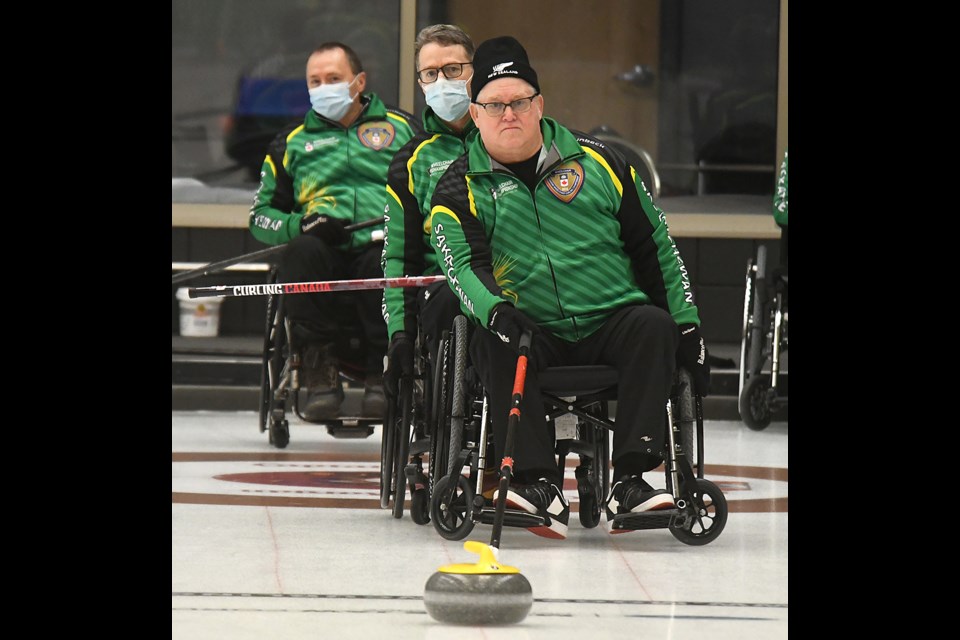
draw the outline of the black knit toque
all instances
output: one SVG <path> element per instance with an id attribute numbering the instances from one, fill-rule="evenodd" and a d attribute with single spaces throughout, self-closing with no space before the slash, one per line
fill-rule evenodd
<path id="1" fill-rule="evenodd" d="M 473 60 L 474 73 L 471 83 L 472 101 L 477 103 L 477 97 L 484 86 L 491 81 L 503 78 L 518 78 L 530 83 L 538 94 L 540 89 L 536 72 L 530 65 L 526 51 L 522 45 L 514 38 L 510 36 L 501 36 L 484 41 L 477 47 Z"/>

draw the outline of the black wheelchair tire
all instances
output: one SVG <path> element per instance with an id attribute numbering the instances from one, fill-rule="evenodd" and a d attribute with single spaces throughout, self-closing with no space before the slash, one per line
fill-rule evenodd
<path id="1" fill-rule="evenodd" d="M 461 314 L 454 318 L 452 341 L 453 360 L 452 381 L 452 393 L 449 416 L 450 422 L 449 445 L 447 471 L 452 469 L 462 447 L 466 406 L 466 366 L 468 337 L 467 318 Z"/>
<path id="2" fill-rule="evenodd" d="M 672 526 L 668 529 L 674 537 L 684 544 L 695 546 L 701 546 L 709 543 L 716 539 L 724 529 L 727 520 L 728 510 L 727 501 L 717 485 L 708 480 L 699 478 L 696 481 L 696 494 L 705 501 L 705 514 L 689 514 L 684 526 Z M 690 504 L 686 509 L 693 510 L 694 506 Z"/>
<path id="3" fill-rule="evenodd" d="M 447 474 L 448 455 L 447 457 L 449 432 L 446 427 L 444 416 L 448 414 L 448 378 L 450 346 L 450 338 L 449 331 L 443 331 L 437 350 L 437 361 L 433 371 L 433 392 L 431 396 L 431 410 L 429 418 L 430 446 L 428 469 L 430 492 L 431 497 L 435 494 L 437 481 Z"/>
<path id="4" fill-rule="evenodd" d="M 475 523 L 472 518 L 474 492 L 467 477 L 460 475 L 455 476 L 447 475 L 439 480 L 435 486 L 430 503 L 430 516 L 436 531 L 444 538 L 450 540 L 461 540 L 471 533 Z M 450 502 L 450 507 L 445 513 L 441 509 L 441 503 L 446 502 L 449 496 L 454 497 Z"/>
<path id="5" fill-rule="evenodd" d="M 752 430 L 758 431 L 766 429 L 770 424 L 772 417 L 772 409 L 769 402 L 767 376 L 757 374 L 748 378 L 738 400 L 738 407 L 741 418 L 746 425 Z"/>
<path id="6" fill-rule="evenodd" d="M 430 502 L 428 497 L 426 488 L 414 490 L 411 494 L 411 498 L 410 515 L 415 524 L 420 525 L 427 525 L 430 521 Z"/>
<path id="7" fill-rule="evenodd" d="M 271 420 L 269 431 L 269 442 L 277 448 L 283 449 L 288 445 L 290 437 L 288 420 Z"/>
<path id="8" fill-rule="evenodd" d="M 401 378 L 399 385 L 400 413 L 399 422 L 396 422 L 396 429 L 394 434 L 396 455 L 394 465 L 395 496 L 394 501 L 393 516 L 398 519 L 402 517 L 406 491 L 406 482 L 404 471 L 409 455 L 410 436 L 412 416 L 412 381 L 408 378 Z"/>
<path id="9" fill-rule="evenodd" d="M 393 469 L 396 456 L 395 445 L 395 436 L 397 408 L 398 400 L 389 396 L 385 420 L 381 432 L 380 488 L 380 507 L 386 509 L 390 507 L 390 499 L 393 494 Z"/>

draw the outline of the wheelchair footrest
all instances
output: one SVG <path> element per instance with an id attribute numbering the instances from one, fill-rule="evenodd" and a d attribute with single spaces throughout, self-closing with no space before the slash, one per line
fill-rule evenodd
<path id="1" fill-rule="evenodd" d="M 615 514 L 612 529 L 615 530 L 639 530 L 667 528 L 671 526 L 680 515 L 680 510 L 675 508 L 673 509 L 664 509 L 635 513 Z"/>
<path id="2" fill-rule="evenodd" d="M 338 439 L 357 439 L 366 438 L 373 434 L 374 428 L 370 422 L 358 421 L 336 420 L 338 421 L 325 422 L 328 434 Z"/>
<path id="3" fill-rule="evenodd" d="M 541 516 L 514 509 L 504 509 L 503 525 L 508 526 L 527 528 L 541 526 L 545 525 L 546 520 Z M 474 513 L 475 521 L 479 515 L 479 522 L 486 524 L 494 524 L 496 509 L 493 507 L 484 507 L 479 514 Z"/>

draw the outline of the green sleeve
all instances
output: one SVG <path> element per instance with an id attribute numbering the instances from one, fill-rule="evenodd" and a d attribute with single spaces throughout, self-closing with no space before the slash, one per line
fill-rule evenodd
<path id="1" fill-rule="evenodd" d="M 294 204 L 292 180 L 283 167 L 282 161 L 286 138 L 278 136 L 269 149 L 261 169 L 261 182 L 255 196 L 248 223 L 251 233 L 257 240 L 270 245 L 283 244 L 300 234 L 300 222 L 303 217 L 302 213 L 293 213 Z"/>
<path id="2" fill-rule="evenodd" d="M 654 204 L 639 175 L 632 167 L 622 173 L 623 196 L 618 217 L 621 223 L 621 234 L 626 252 L 630 257 L 633 270 L 637 283 L 656 305 L 669 312 L 678 325 L 687 323 L 700 324 L 698 309 L 694 303 L 689 275 L 674 241 L 670 235 L 665 213 Z"/>
<path id="3" fill-rule="evenodd" d="M 386 278 L 423 275 L 425 268 L 423 234 L 423 218 L 418 203 L 408 187 L 409 177 L 407 162 L 410 157 L 410 149 L 405 146 L 394 158 L 389 170 L 386 191 L 384 238 L 381 265 Z M 417 289 L 410 287 L 384 289 L 382 311 L 389 339 L 398 331 L 404 331 L 411 335 L 417 335 Z"/>
<path id="4" fill-rule="evenodd" d="M 507 298 L 501 296 L 502 289 L 497 283 L 493 273 L 491 253 L 482 224 L 467 208 L 451 206 L 451 202 L 435 195 L 431 212 L 431 242 L 436 252 L 437 259 L 449 285 L 460 301 L 462 311 L 483 327 L 487 327 L 492 309 Z M 446 180 L 446 174 L 440 184 Z"/>
<path id="5" fill-rule="evenodd" d="M 781 226 L 788 226 L 788 153 L 785 148 L 783 159 L 781 165 L 774 198 L 773 207 L 773 215 L 777 224 Z"/>

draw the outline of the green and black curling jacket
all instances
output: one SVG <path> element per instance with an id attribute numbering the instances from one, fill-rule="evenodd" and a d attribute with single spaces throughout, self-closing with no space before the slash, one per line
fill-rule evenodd
<path id="1" fill-rule="evenodd" d="M 353 224 L 380 217 L 383 206 L 383 191 L 388 168 L 394 154 L 421 129 L 412 116 L 402 110 L 388 109 L 377 95 L 372 93 L 362 96 L 364 107 L 357 119 L 348 128 L 322 117 L 312 109 L 306 114 L 303 124 L 290 126 L 279 133 L 269 146 L 261 171 L 261 181 L 250 212 L 249 227 L 253 236 L 262 242 L 273 245 L 285 243 L 300 234 L 300 222 L 305 215 L 316 213 L 331 216 Z M 370 227 L 353 233 L 349 242 L 339 247 L 347 250 L 360 249 L 371 242 L 371 232 L 378 227 Z"/>
<path id="2" fill-rule="evenodd" d="M 439 274 L 440 270 L 431 245 L 429 215 L 431 199 L 436 186 L 447 167 L 466 151 L 466 141 L 477 131 L 471 119 L 459 135 L 450 128 L 426 106 L 423 115 L 424 131 L 413 138 L 395 155 L 388 173 L 386 204 L 383 211 L 386 217 L 384 242 L 381 263 L 386 278 Z M 416 288 L 384 288 L 383 314 L 389 337 L 401 330 L 416 336 L 417 324 Z"/>
<path id="3" fill-rule="evenodd" d="M 570 131 L 548 117 L 541 120 L 545 154 L 534 194 L 517 177 L 489 156 L 479 135 L 472 138 L 467 153 L 451 165 L 436 188 L 432 201 L 431 238 L 448 283 L 477 323 L 487 328 L 492 308 L 503 300 L 511 303 L 544 328 L 565 341 L 580 341 L 594 332 L 617 310 L 630 304 L 653 304 L 668 311 L 678 324 L 701 324 L 686 268 L 669 233 L 664 213 L 653 203 L 640 178 L 622 156 L 590 136 Z"/>

